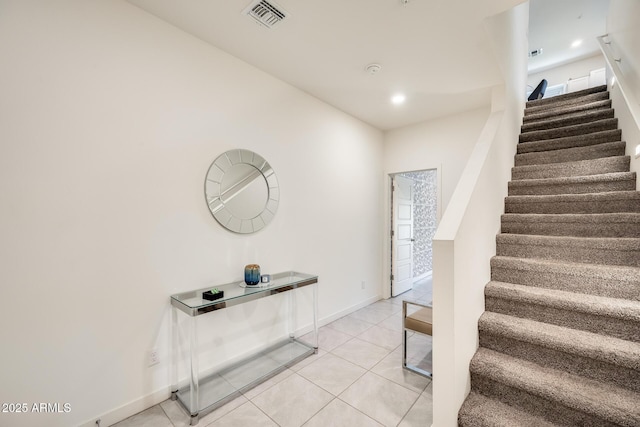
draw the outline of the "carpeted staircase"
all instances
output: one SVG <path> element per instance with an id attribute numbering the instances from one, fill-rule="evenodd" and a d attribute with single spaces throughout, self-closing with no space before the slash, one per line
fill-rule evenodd
<path id="1" fill-rule="evenodd" d="M 497 254 L 491 261 L 491 280 L 485 288 L 486 311 L 479 320 L 479 348 L 471 362 L 471 392 L 458 413 L 459 427 L 502 426 L 506 427 L 583 426 L 640 426 L 640 193 L 636 191 L 636 174 L 629 172 L 630 157 L 625 155 L 625 144 L 617 127 L 606 85 L 552 98 L 528 102 L 501 226 L 501 233 L 497 237 Z"/>

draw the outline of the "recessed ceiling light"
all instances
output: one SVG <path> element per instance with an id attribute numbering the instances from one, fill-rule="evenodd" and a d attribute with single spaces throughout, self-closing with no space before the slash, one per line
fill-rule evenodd
<path id="1" fill-rule="evenodd" d="M 399 105 L 405 102 L 406 98 L 405 94 L 399 93 L 392 96 L 391 101 L 394 105 Z"/>
<path id="2" fill-rule="evenodd" d="M 571 45 L 572 49 L 573 48 L 579 47 L 582 44 L 583 40 L 579 39 L 577 40 L 575 40 Z"/>

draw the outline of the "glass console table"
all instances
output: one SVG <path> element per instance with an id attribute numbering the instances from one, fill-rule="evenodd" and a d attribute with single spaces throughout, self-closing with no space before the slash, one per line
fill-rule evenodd
<path id="1" fill-rule="evenodd" d="M 318 352 L 317 296 L 318 276 L 291 271 L 272 275 L 269 285 L 256 287 L 243 287 L 244 281 L 215 286 L 224 293 L 223 297 L 213 301 L 202 299 L 202 293 L 212 287 L 171 295 L 172 315 L 173 364 L 172 375 L 172 400 L 178 400 L 191 416 L 190 425 L 197 425 L 199 417 L 219 407 L 285 369 L 312 354 Z M 197 346 L 198 342 L 196 323 L 197 316 L 303 287 L 313 284 L 313 342 L 309 344 L 296 339 L 293 330 L 289 330 L 289 337 L 263 350 L 220 371 L 202 378 L 199 375 Z M 178 385 L 178 311 L 190 316 L 189 333 L 189 384 L 181 389 Z M 289 316 L 293 315 L 293 301 L 289 298 Z"/>

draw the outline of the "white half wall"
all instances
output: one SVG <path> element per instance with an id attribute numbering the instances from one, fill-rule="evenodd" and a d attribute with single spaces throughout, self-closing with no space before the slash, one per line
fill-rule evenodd
<path id="1" fill-rule="evenodd" d="M 523 113 L 525 98 L 527 35 L 529 3 L 525 3 L 486 20 L 486 28 L 493 43 L 495 55 L 503 75 L 504 85 L 495 88 L 492 112 L 475 145 L 434 238 L 433 363 L 434 372 L 433 389 L 433 427 L 457 427 L 457 413 L 470 389 L 469 363 L 478 346 L 478 320 L 484 309 L 484 287 L 490 279 L 490 259 L 495 253 L 495 238 L 500 226 L 500 216 L 504 211 L 504 203 Z"/>
<path id="2" fill-rule="evenodd" d="M 640 48 L 640 30 L 639 26 L 640 2 L 625 0 L 611 1 L 607 23 L 608 35 L 601 42 L 601 47 L 607 61 L 607 77 L 612 103 L 619 126 L 622 131 L 622 138 L 626 143 L 626 154 L 631 157 L 631 171 L 635 172 L 640 174 L 640 156 L 636 155 L 636 150 L 640 148 Z M 603 44 L 604 40 L 610 44 Z"/>
<path id="3" fill-rule="evenodd" d="M 244 264 L 259 263 L 265 273 L 294 269 L 320 275 L 319 316 L 324 322 L 381 296 L 383 208 L 383 133 L 167 24 L 124 1 L 43 0 L 39 1 L 3 0 L 0 6 L 0 190 L 3 208 L 0 226 L 1 281 L 0 317 L 3 327 L 0 402 L 69 403 L 70 413 L 0 414 L 0 426 L 72 426 L 101 417 L 105 426 L 169 397 L 169 295 L 242 278 Z M 234 235 L 218 225 L 208 211 L 203 192 L 206 169 L 216 156 L 234 147 L 256 151 L 271 163 L 281 184 L 281 204 L 273 222 L 255 235 Z M 282 332 L 272 310 L 278 311 L 282 301 L 276 298 L 226 310 L 201 327 L 203 350 L 213 358 L 200 360 L 202 369 L 219 364 Z M 148 349 L 158 348 L 160 364 L 148 368 Z M 302 328 L 311 321 L 306 311 L 298 326 Z"/>
<path id="4" fill-rule="evenodd" d="M 610 47 L 615 58 L 621 60 L 618 64 L 620 71 L 624 76 L 628 86 L 627 90 L 632 94 L 637 102 L 640 102 L 640 7 L 640 3 L 636 0 L 615 0 L 610 2 L 607 20 L 607 28 L 608 38 L 611 42 Z"/>

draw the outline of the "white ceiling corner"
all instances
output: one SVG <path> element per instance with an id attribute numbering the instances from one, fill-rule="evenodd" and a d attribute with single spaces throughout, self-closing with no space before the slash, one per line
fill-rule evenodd
<path id="1" fill-rule="evenodd" d="M 494 60 L 483 26 L 484 19 L 518 4 L 524 0 L 413 0 L 405 6 L 398 0 L 324 0 L 320 1 L 274 0 L 289 15 L 272 29 L 264 27 L 242 13 L 252 1 L 228 0 L 127 0 L 133 4 L 169 23 L 381 130 L 389 130 L 441 116 L 488 105 L 490 101 L 490 88 L 498 83 L 499 70 Z M 400 106 L 391 105 L 389 101 L 392 93 L 403 91 L 407 97 L 406 103 Z M 380 64 L 383 69 L 374 75 L 367 74 L 364 67 L 373 62 Z"/>

